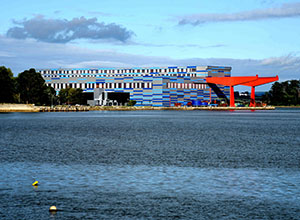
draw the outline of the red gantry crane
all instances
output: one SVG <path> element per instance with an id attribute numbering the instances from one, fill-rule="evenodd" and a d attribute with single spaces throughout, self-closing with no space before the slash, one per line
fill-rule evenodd
<path id="1" fill-rule="evenodd" d="M 207 83 L 217 84 L 226 86 L 230 86 L 230 107 L 235 107 L 234 92 L 234 86 L 238 85 L 251 86 L 251 94 L 250 105 L 251 107 L 255 107 L 255 86 L 261 85 L 279 80 L 278 76 L 274 77 L 258 77 L 258 75 L 254 76 L 246 76 L 226 77 L 207 77 L 206 80 Z"/>

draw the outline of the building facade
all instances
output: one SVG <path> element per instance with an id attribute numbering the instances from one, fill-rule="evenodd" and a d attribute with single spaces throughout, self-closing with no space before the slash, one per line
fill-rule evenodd
<path id="1" fill-rule="evenodd" d="M 81 88 L 84 92 L 97 94 L 94 97 L 95 104 L 108 104 L 104 99 L 108 97 L 107 94 L 115 93 L 118 94 L 127 94 L 130 100 L 136 100 L 136 106 L 156 106 L 165 107 L 179 105 L 184 106 L 199 101 L 210 102 L 216 99 L 229 97 L 229 87 L 206 83 L 206 77 L 231 77 L 231 67 L 209 66 L 192 66 L 180 67 L 174 66 L 172 67 L 133 68 L 108 68 L 86 69 L 42 69 L 38 70 L 46 81 L 46 84 L 54 88 L 57 92 L 61 89 L 69 87 L 74 88 Z"/>

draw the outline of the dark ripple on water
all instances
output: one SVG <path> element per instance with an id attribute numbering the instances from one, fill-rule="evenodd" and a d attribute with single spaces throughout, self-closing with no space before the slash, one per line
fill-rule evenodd
<path id="1" fill-rule="evenodd" d="M 300 219 L 300 177 L 299 173 L 300 161 L 300 110 L 279 110 L 267 112 L 185 112 L 175 111 L 123 112 L 44 113 L 38 114 L 27 114 L 17 113 L 0 115 L 0 170 L 0 219 L 178 219 Z M 56 205 L 61 210 L 53 215 L 48 212 L 50 205 Z M 30 185 L 36 178 L 42 184 L 36 189 Z"/>

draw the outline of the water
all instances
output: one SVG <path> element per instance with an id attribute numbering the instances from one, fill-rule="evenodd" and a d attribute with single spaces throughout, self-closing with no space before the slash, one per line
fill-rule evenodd
<path id="1" fill-rule="evenodd" d="M 0 219 L 300 219 L 300 110 L 290 109 L 282 109 L 273 111 L 245 111 L 223 112 L 197 111 L 155 111 L 47 113 L 16 113 L 0 114 Z M 48 208 L 54 204 L 60 210 L 55 214 L 49 213 Z M 31 185 L 37 179 L 40 184 L 36 189 Z"/>

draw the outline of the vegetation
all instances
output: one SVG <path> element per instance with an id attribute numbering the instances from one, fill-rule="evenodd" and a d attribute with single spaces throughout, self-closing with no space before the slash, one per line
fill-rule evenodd
<path id="1" fill-rule="evenodd" d="M 18 75 L 18 77 L 13 77 L 12 71 L 8 68 L 1 66 L 0 69 L 0 103 L 21 103 L 41 105 L 50 105 L 57 104 L 59 100 L 61 104 L 84 104 L 85 100 L 84 101 L 83 93 L 82 89 L 77 89 L 71 88 L 61 89 L 58 97 L 57 98 L 55 89 L 49 86 L 46 86 L 45 81 L 41 75 L 33 69 L 26 70 Z"/>
<path id="2" fill-rule="evenodd" d="M 83 91 L 82 89 L 76 88 L 78 89 L 72 88 L 64 88 L 66 89 L 61 89 L 59 93 L 59 99 L 61 104 L 69 104 L 67 105 L 74 104 L 84 104 Z"/>
<path id="3" fill-rule="evenodd" d="M 5 66 L 1 66 L 0 69 L 0 103 L 14 103 L 16 100 L 16 81 L 11 70 L 8 68 L 3 67 Z"/>
<path id="4" fill-rule="evenodd" d="M 290 81 L 280 82 L 282 83 L 276 82 L 271 87 L 270 91 L 265 94 L 262 99 L 263 101 L 268 103 L 269 104 L 277 106 L 293 106 L 300 105 L 300 80 L 288 80 Z"/>
<path id="5" fill-rule="evenodd" d="M 35 71 L 35 69 L 31 69 L 23 72 L 18 75 L 17 80 L 17 90 L 20 96 L 20 102 L 23 103 L 32 103 L 38 105 L 48 104 L 47 105 L 51 104 L 52 98 L 55 94 L 55 90 L 51 87 L 46 86 L 45 81 L 40 74 Z"/>
<path id="6" fill-rule="evenodd" d="M 136 101 L 134 100 L 130 100 L 127 105 L 130 106 L 134 106 L 136 103 Z"/>
<path id="7" fill-rule="evenodd" d="M 46 86 L 45 81 L 40 74 L 35 71 L 35 69 L 26 70 L 18 75 L 18 77 L 13 77 L 12 71 L 8 68 L 1 66 L 0 69 L 0 103 L 21 103 L 41 105 L 51 105 L 56 103 L 57 99 L 56 95 L 56 91 L 51 86 Z"/>

